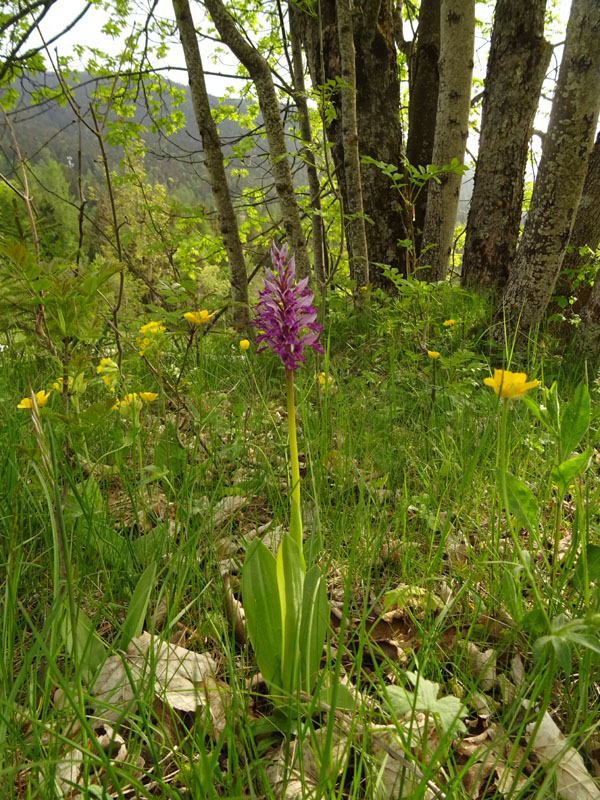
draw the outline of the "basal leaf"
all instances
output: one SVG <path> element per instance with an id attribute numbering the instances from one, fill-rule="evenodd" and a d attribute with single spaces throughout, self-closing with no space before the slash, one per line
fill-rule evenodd
<path id="1" fill-rule="evenodd" d="M 524 483 L 509 472 L 507 472 L 506 477 L 509 511 L 514 515 L 521 526 L 533 534 L 537 531 L 539 511 L 537 501 L 533 493 Z"/>
<path id="2" fill-rule="evenodd" d="M 584 436 L 590 424 L 591 416 L 589 391 L 583 382 L 577 386 L 573 399 L 562 414 L 560 430 L 560 457 L 562 461 L 568 458 L 572 451 L 577 448 Z"/>
<path id="3" fill-rule="evenodd" d="M 315 565 L 307 572 L 304 581 L 299 648 L 300 646 L 300 676 L 302 689 L 308 693 L 312 692 L 319 670 L 327 628 L 329 621 L 329 609 L 324 580 L 319 568 Z"/>
<path id="4" fill-rule="evenodd" d="M 281 682 L 282 624 L 275 558 L 261 540 L 255 539 L 250 545 L 247 551 L 241 578 L 242 597 L 248 633 L 254 649 L 258 666 L 269 688 L 280 688 Z"/>

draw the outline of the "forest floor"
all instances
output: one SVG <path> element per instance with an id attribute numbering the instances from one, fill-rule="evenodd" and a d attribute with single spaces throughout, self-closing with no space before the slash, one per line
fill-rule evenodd
<path id="1" fill-rule="evenodd" d="M 274 354 L 239 349 L 239 336 L 217 326 L 191 343 L 169 328 L 159 355 L 140 357 L 133 346 L 123 362 L 124 383 L 112 395 L 96 366 L 115 353 L 108 344 L 77 354 L 79 374 L 67 417 L 57 390 L 37 414 L 18 406 L 20 399 L 52 386 L 58 376 L 52 359 L 16 343 L 0 353 L 1 526 L 0 795 L 7 800 L 46 798 L 387 798 L 561 798 L 576 800 L 600 799 L 599 683 L 600 570 L 598 425 L 600 420 L 600 385 L 592 375 L 576 379 L 547 336 L 507 355 L 488 344 L 488 308 L 479 300 L 454 288 L 413 286 L 397 301 L 371 303 L 359 318 L 333 297 L 321 336 L 325 357 L 312 354 L 295 375 L 306 555 L 325 575 L 330 618 L 315 690 L 283 701 L 267 694 L 248 638 L 240 576 L 247 546 L 258 536 L 275 553 L 290 516 L 284 369 Z M 525 373 L 541 383 L 520 399 L 502 400 L 485 381 L 497 367 Z M 136 424 L 112 406 L 124 391 L 147 393 Z"/>

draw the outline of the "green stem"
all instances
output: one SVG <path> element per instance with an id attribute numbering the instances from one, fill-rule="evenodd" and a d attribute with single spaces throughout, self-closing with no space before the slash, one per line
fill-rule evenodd
<path id="1" fill-rule="evenodd" d="M 504 400 L 500 402 L 499 443 L 499 474 L 501 503 L 504 508 L 506 520 L 515 550 L 515 556 L 521 564 L 530 584 L 536 602 L 545 619 L 547 630 L 551 630 L 550 620 L 534 575 L 529 562 L 523 558 L 521 545 L 519 541 L 518 532 L 515 528 L 510 512 L 508 496 L 507 473 L 508 464 L 507 451 L 508 434 L 507 425 L 510 400 Z"/>
<path id="2" fill-rule="evenodd" d="M 296 426 L 294 392 L 293 371 L 286 369 L 287 407 L 291 478 L 292 479 L 290 533 L 299 546 L 300 553 L 303 552 L 303 541 L 300 494 L 300 480 Z"/>

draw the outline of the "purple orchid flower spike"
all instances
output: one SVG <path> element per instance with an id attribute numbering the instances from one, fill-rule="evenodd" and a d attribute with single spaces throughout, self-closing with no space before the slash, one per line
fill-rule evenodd
<path id="1" fill-rule="evenodd" d="M 271 249 L 273 271 L 267 269 L 263 290 L 259 292 L 259 301 L 256 307 L 256 316 L 252 323 L 261 331 L 256 338 L 256 342 L 265 342 L 259 351 L 270 349 L 279 355 L 286 370 L 296 370 L 304 360 L 303 347 L 311 347 L 320 353 L 324 352 L 317 339 L 323 327 L 316 323 L 317 311 L 312 305 L 314 294 L 307 288 L 308 278 L 301 279 L 295 286 L 295 257 L 287 258 L 288 250 L 286 243 L 279 250 L 274 242 Z"/>

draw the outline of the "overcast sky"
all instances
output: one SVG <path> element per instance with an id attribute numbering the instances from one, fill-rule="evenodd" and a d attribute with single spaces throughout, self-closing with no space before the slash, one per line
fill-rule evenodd
<path id="1" fill-rule="evenodd" d="M 117 55 L 121 50 L 121 40 L 116 40 L 102 33 L 102 28 L 107 19 L 107 13 L 101 8 L 94 7 L 90 8 L 80 23 L 71 31 L 64 35 L 55 45 L 60 55 L 73 55 L 73 45 L 80 44 L 96 48 Z M 83 0 L 61 0 L 50 9 L 41 26 L 43 35 L 46 40 L 58 32 L 87 5 Z M 187 78 L 183 53 L 177 37 L 174 37 L 167 58 L 158 66 L 178 68 L 168 75 L 175 81 L 187 84 Z M 236 60 L 229 52 L 221 57 L 221 67 L 216 69 L 211 60 L 214 50 L 210 42 L 200 40 L 201 53 L 205 71 L 220 71 L 231 74 L 236 73 Z M 478 37 L 475 48 L 475 74 L 484 77 L 488 46 L 478 30 Z M 207 83 L 210 94 L 223 95 L 227 88 L 237 84 L 235 78 L 221 78 L 207 74 Z M 174 15 L 171 0 L 159 0 L 154 12 L 156 16 L 174 20 Z M 486 3 L 477 3 L 477 18 L 490 21 L 493 8 Z M 566 27 L 571 0 L 560 0 L 558 5 L 561 19 Z M 191 6 L 197 26 L 201 29 L 204 23 L 200 4 L 192 1 Z M 148 0 L 139 0 L 138 5 L 140 11 L 136 21 L 140 26 L 145 20 L 145 12 L 149 4 Z M 564 38 L 564 29 L 554 32 L 551 38 L 554 43 Z M 412 33 L 408 29 L 405 33 L 409 39 Z M 132 30 L 127 30 L 124 36 L 129 35 Z"/>

